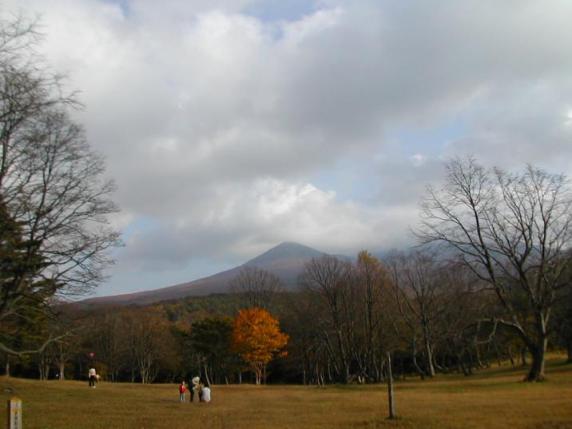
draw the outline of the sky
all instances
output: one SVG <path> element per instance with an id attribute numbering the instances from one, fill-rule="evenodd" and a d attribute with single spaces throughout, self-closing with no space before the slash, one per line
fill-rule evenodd
<path id="1" fill-rule="evenodd" d="M 37 17 L 44 38 L 36 48 L 53 70 L 66 74 L 65 88 L 77 90 L 84 108 L 72 114 L 84 126 L 92 147 L 106 157 L 107 175 L 118 184 L 114 199 L 122 210 L 111 220 L 122 232 L 124 246 L 114 251 L 116 262 L 95 294 L 100 296 L 158 288 L 196 279 L 240 264 L 285 240 L 298 242 L 326 252 L 351 255 L 362 249 L 377 251 L 408 246 L 415 242 L 410 232 L 419 219 L 418 203 L 428 185 L 438 185 L 444 178 L 444 164 L 450 157 L 472 155 L 485 165 L 519 170 L 528 162 L 554 173 L 572 174 L 572 4 L 567 0 L 438 0 L 432 1 L 302 0 L 2 0 L 0 14 Z"/>

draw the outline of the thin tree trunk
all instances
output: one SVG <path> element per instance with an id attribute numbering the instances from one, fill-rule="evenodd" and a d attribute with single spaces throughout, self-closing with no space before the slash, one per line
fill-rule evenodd
<path id="1" fill-rule="evenodd" d="M 521 350 L 521 366 L 527 366 L 527 361 L 526 357 L 527 349 L 526 347 L 522 347 Z"/>
<path id="2" fill-rule="evenodd" d="M 417 361 L 417 356 L 416 341 L 415 336 L 412 341 L 412 362 L 416 370 L 420 376 L 422 380 L 425 378 L 425 373 L 420 367 Z"/>
<path id="3" fill-rule="evenodd" d="M 204 367 L 205 379 L 210 386 L 211 382 L 208 371 L 208 367 L 206 363 L 205 362 Z"/>
<path id="4" fill-rule="evenodd" d="M 470 375 L 469 372 L 468 372 L 461 353 L 457 353 L 457 362 L 459 371 L 463 373 L 464 376 L 466 376 Z"/>
<path id="5" fill-rule="evenodd" d="M 388 385 L 388 400 L 389 414 L 388 419 L 395 419 L 396 415 L 395 410 L 394 397 L 393 384 L 393 380 L 391 360 L 391 355 L 389 351 L 387 353 Z"/>
<path id="6" fill-rule="evenodd" d="M 425 333 L 424 338 L 424 345 L 426 357 L 427 372 L 430 377 L 434 377 L 435 375 L 435 369 L 433 363 L 433 352 L 428 333 Z"/>
<path id="7" fill-rule="evenodd" d="M 479 348 L 478 344 L 475 339 L 474 347 L 475 351 L 475 356 L 478 367 L 479 368 L 483 368 L 484 366 L 482 362 Z"/>
<path id="8" fill-rule="evenodd" d="M 515 362 L 514 360 L 511 346 L 508 346 L 508 353 L 509 359 L 511 363 L 512 368 L 515 368 Z"/>
<path id="9" fill-rule="evenodd" d="M 492 343 L 494 348 L 496 359 L 497 359 L 497 363 L 499 367 L 502 366 L 502 361 L 501 356 L 496 340 L 495 341 L 494 339 Z"/>

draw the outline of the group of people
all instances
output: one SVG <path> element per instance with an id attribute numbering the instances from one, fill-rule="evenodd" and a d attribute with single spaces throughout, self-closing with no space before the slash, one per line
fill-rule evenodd
<path id="1" fill-rule="evenodd" d="M 211 391 L 208 382 L 203 383 L 198 376 L 191 379 L 192 386 L 188 387 L 184 380 L 179 385 L 180 402 L 185 402 L 186 391 L 189 391 L 190 395 L 190 402 L 194 402 L 195 395 L 197 396 L 199 402 L 211 402 Z M 88 372 L 89 387 L 94 388 L 99 380 L 99 376 L 96 372 L 95 368 L 91 367 Z"/>
<path id="2" fill-rule="evenodd" d="M 195 395 L 197 395 L 199 402 L 210 402 L 211 398 L 211 391 L 208 382 L 202 383 L 199 377 L 195 377 L 191 379 L 192 386 L 188 387 L 184 380 L 182 380 L 179 386 L 180 402 L 185 402 L 185 396 L 187 391 L 191 392 L 190 393 L 190 402 L 194 402 Z"/>

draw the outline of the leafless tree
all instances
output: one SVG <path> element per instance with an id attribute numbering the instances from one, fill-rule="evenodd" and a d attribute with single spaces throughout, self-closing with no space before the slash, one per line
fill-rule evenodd
<path id="1" fill-rule="evenodd" d="M 419 332 L 422 341 L 422 349 L 424 357 L 426 374 L 431 377 L 435 376 L 434 351 L 437 319 L 442 310 L 442 288 L 444 284 L 440 276 L 440 268 L 435 256 L 429 251 L 416 250 L 406 254 L 402 253 L 393 255 L 389 259 L 396 300 L 401 315 L 410 327 L 412 338 L 412 354 L 414 364 L 416 365 L 416 340 Z"/>
<path id="2" fill-rule="evenodd" d="M 327 306 L 329 317 L 329 323 L 323 326 L 330 328 L 323 331 L 324 340 L 332 358 L 335 371 L 340 377 L 342 382 L 348 382 L 350 378 L 351 353 L 349 349 L 348 338 L 350 334 L 348 324 L 353 321 L 348 320 L 346 307 L 352 303 L 349 297 L 351 277 L 351 264 L 335 257 L 326 255 L 322 257 L 313 259 L 307 263 L 301 278 L 301 284 L 309 291 L 313 292 L 323 299 Z M 330 337 L 332 332 L 334 337 L 333 343 Z"/>
<path id="3" fill-rule="evenodd" d="M 19 225 L 23 241 L 27 246 L 27 256 L 41 261 L 33 264 L 24 262 L 20 266 L 34 266 L 33 270 L 22 271 L 3 286 L 3 293 L 0 299 L 0 321 L 21 319 L 33 304 L 40 307 L 54 295 L 86 293 L 102 280 L 103 269 L 111 262 L 108 250 L 118 243 L 118 233 L 110 226 L 109 216 L 118 210 L 110 199 L 114 187 L 112 183 L 103 179 L 104 159 L 89 148 L 83 129 L 70 118 L 69 108 L 75 104 L 72 96 L 65 96 L 59 79 L 44 68 L 40 59 L 29 53 L 36 37 L 33 24 L 28 25 L 22 20 L 0 23 L 0 196 L 12 220 Z M 8 353 L 17 354 L 23 351 L 10 348 L 6 342 L 0 342 L 0 349 Z"/>
<path id="4" fill-rule="evenodd" d="M 440 242 L 455 250 L 476 276 L 487 283 L 496 296 L 505 316 L 494 321 L 513 331 L 524 343 L 532 355 L 532 364 L 526 380 L 536 381 L 544 379 L 545 354 L 549 333 L 549 323 L 557 292 L 571 285 L 564 278 L 572 263 L 564 254 L 571 244 L 572 202 L 570 184 L 564 176 L 551 174 L 530 165 L 518 173 L 510 173 L 498 169 L 488 170 L 471 158 L 451 160 L 447 165 L 446 184 L 440 190 L 429 187 L 422 205 L 422 225 L 418 234 L 424 243 Z"/>
<path id="5" fill-rule="evenodd" d="M 252 307 L 269 308 L 276 293 L 282 291 L 282 284 L 280 279 L 275 275 L 268 271 L 252 266 L 243 266 L 237 276 L 230 282 L 231 289 L 242 296 L 247 307 Z"/>
<path id="6" fill-rule="evenodd" d="M 382 365 L 384 364 L 388 331 L 387 326 L 388 308 L 390 293 L 389 280 L 385 266 L 375 257 L 365 250 L 358 253 L 357 259 L 354 270 L 355 274 L 354 279 L 357 292 L 357 300 L 360 305 L 358 312 L 362 321 L 362 338 L 358 347 L 362 350 L 357 359 L 362 372 L 362 376 L 365 380 L 366 376 L 376 381 L 381 381 L 383 377 Z"/>

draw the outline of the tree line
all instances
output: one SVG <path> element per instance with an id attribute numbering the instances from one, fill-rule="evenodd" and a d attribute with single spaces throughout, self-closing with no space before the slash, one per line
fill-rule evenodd
<path id="1" fill-rule="evenodd" d="M 387 374 L 387 351 L 393 356 L 393 373 L 398 377 L 432 377 L 438 373 L 458 372 L 467 375 L 503 361 L 510 361 L 514 367 L 523 367 L 527 380 L 535 369 L 533 351 L 512 328 L 505 325 L 506 311 L 495 292 L 460 260 L 448 258 L 434 248 L 419 248 L 404 252 L 393 252 L 381 260 L 362 250 L 353 262 L 326 255 L 309 261 L 300 277 L 298 290 L 290 293 L 276 286 L 276 279 L 272 274 L 253 267 L 244 268 L 239 277 L 242 287 L 229 294 L 187 299 L 141 307 L 102 307 L 88 310 L 71 306 L 63 307 L 58 322 L 67 326 L 50 326 L 45 329 L 71 333 L 54 342 L 39 353 L 17 359 L 11 358 L 13 373 L 44 378 L 84 378 L 88 367 L 96 364 L 100 373 L 109 381 L 152 382 L 170 382 L 199 374 L 211 383 L 284 382 L 322 385 L 332 383 L 370 383 L 385 382 Z M 246 352 L 237 347 L 235 325 L 245 311 L 264 311 L 276 329 L 270 337 L 277 338 L 276 332 L 284 332 L 287 342 L 283 338 L 264 359 L 252 358 L 258 353 L 265 353 L 256 347 L 268 337 L 263 330 L 251 335 L 252 349 Z M 549 331 L 550 348 L 567 350 L 568 358 L 572 362 L 571 304 L 570 295 L 562 295 L 551 308 L 552 320 Z M 529 304 L 517 292 L 512 303 L 522 320 L 533 320 L 527 309 Z M 269 290 L 256 280 L 248 291 L 248 277 L 268 279 Z"/>

